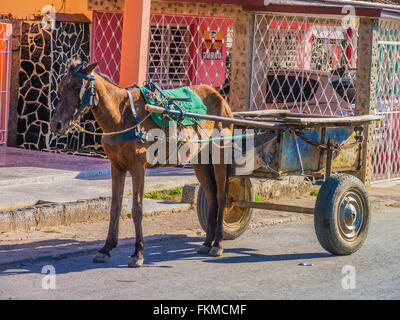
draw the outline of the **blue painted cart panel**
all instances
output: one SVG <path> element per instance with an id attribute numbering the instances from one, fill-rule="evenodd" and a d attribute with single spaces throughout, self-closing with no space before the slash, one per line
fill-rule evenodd
<path id="1" fill-rule="evenodd" d="M 299 171 L 300 169 L 296 155 L 296 149 L 293 143 L 293 140 L 290 132 L 287 130 L 284 134 L 280 167 L 280 172 L 290 172 Z M 318 170 L 320 153 L 320 149 L 311 145 L 297 136 L 295 138 L 299 147 L 300 154 L 305 172 L 314 172 Z M 329 138 L 333 144 L 341 144 L 347 141 L 353 142 L 351 137 L 354 133 L 354 129 L 351 127 L 344 128 L 326 128 L 326 142 Z M 354 166 L 354 163 L 357 159 L 356 149 L 350 149 L 345 152 L 341 150 L 340 154 L 336 155 L 340 159 L 335 159 L 332 166 L 335 167 L 335 161 L 337 167 L 347 167 Z M 304 136 L 316 142 L 321 142 L 321 129 L 313 129 L 311 130 L 307 130 L 303 132 Z"/>

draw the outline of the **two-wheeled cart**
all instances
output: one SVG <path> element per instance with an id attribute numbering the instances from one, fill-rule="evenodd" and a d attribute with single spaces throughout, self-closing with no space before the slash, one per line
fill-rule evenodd
<path id="1" fill-rule="evenodd" d="M 297 114 L 282 110 L 267 110 L 251 112 L 238 112 L 231 118 L 185 112 L 183 116 L 201 119 L 234 123 L 235 129 L 255 128 L 254 152 L 251 160 L 254 165 L 247 173 L 244 165 L 238 165 L 234 162 L 229 167 L 229 191 L 227 207 L 224 216 L 224 239 L 234 239 L 241 235 L 247 228 L 250 222 L 253 208 L 307 214 L 313 214 L 316 234 L 322 247 L 333 254 L 346 255 L 356 252 L 362 245 L 366 239 L 370 222 L 370 207 L 367 193 L 364 183 L 356 176 L 363 164 L 363 138 L 366 125 L 380 120 L 379 116 L 370 115 L 341 117 L 320 115 Z M 324 176 L 325 180 L 318 192 L 315 208 L 259 202 L 255 200 L 251 179 L 280 179 L 290 175 L 298 175 L 319 177 Z M 197 202 L 197 213 L 202 228 L 206 230 L 208 222 L 208 207 L 204 192 L 200 187 Z M 180 112 L 159 107 L 149 106 L 149 111 L 181 116 Z M 242 146 L 245 153 L 246 147 Z"/>

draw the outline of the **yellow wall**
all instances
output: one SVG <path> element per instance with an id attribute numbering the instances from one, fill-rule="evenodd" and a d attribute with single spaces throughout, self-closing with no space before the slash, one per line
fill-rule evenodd
<path id="1" fill-rule="evenodd" d="M 40 13 L 43 6 L 48 5 L 53 5 L 57 13 L 61 9 L 63 1 L 61 0 L 0 0 L 0 14 L 7 14 L 11 13 L 14 17 L 19 18 L 31 17 L 34 14 Z M 65 8 L 59 12 L 64 13 L 84 13 L 90 20 L 92 17 L 92 13 L 88 9 L 88 4 L 87 0 L 65 0 Z"/>

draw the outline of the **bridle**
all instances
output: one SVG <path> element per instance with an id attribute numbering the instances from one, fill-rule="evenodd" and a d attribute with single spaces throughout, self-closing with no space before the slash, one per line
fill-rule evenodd
<path id="1" fill-rule="evenodd" d="M 85 63 L 83 62 L 75 67 L 70 73 L 71 76 L 82 78 L 84 80 L 89 80 L 85 85 L 85 90 L 81 98 L 81 103 L 79 107 L 78 111 L 73 117 L 71 122 L 73 123 L 77 121 L 80 117 L 87 113 L 92 108 L 98 104 L 95 77 L 94 75 L 89 75 L 83 72 L 81 72 L 81 68 L 83 70 Z"/>
<path id="2" fill-rule="evenodd" d="M 131 108 L 133 114 L 134 126 L 119 131 L 106 133 L 99 133 L 87 131 L 77 123 L 81 116 L 89 112 L 93 107 L 98 105 L 96 85 L 96 79 L 94 75 L 87 74 L 83 72 L 84 62 L 82 62 L 73 69 L 70 73 L 71 76 L 82 78 L 83 81 L 88 80 L 88 83 L 82 85 L 81 92 L 84 88 L 84 91 L 80 98 L 81 102 L 78 110 L 72 118 L 70 122 L 69 129 L 75 129 L 78 131 L 90 134 L 103 136 L 103 139 L 109 144 L 118 144 L 125 141 L 136 140 L 143 142 L 151 141 L 151 138 L 148 133 L 141 130 L 140 125 L 150 116 L 150 112 L 141 122 L 135 110 L 134 101 L 131 93 L 127 88 L 127 92 Z"/>

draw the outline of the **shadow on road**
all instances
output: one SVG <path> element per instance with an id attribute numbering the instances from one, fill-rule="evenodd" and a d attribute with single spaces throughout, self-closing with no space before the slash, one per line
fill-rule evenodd
<path id="1" fill-rule="evenodd" d="M 247 248 L 226 248 L 223 256 L 216 258 L 197 254 L 196 250 L 203 240 L 203 238 L 197 237 L 189 237 L 185 235 L 176 235 L 172 240 L 148 243 L 144 252 L 145 262 L 143 269 L 149 268 L 174 268 L 168 263 L 182 260 L 195 261 L 207 263 L 230 264 L 270 262 L 293 260 L 306 260 L 320 258 L 325 258 L 333 255 L 325 252 L 305 253 L 271 254 L 273 255 L 258 253 L 258 250 Z M 42 273 L 42 267 L 48 263 L 55 266 L 57 274 L 65 274 L 90 270 L 99 269 L 128 268 L 127 264 L 130 255 L 133 251 L 133 247 L 134 239 L 125 239 L 132 243 L 132 245 L 124 245 L 112 251 L 112 257 L 105 263 L 94 263 L 90 260 L 97 249 L 87 250 L 84 252 L 70 253 L 56 257 L 48 257 L 40 260 L 32 261 L 28 261 L 19 264 L 0 267 L 0 276 L 15 274 L 32 273 Z M 24 250 L 42 250 L 47 247 L 52 246 L 94 247 L 99 248 L 103 245 L 104 241 L 81 242 L 74 240 L 47 240 L 29 244 L 19 245 L 12 245 L 0 246 L 0 257 L 5 254 L 9 250 L 13 251 L 17 249 L 22 256 Z M 234 246 L 234 242 L 224 243 L 229 246 Z"/>
<path id="2" fill-rule="evenodd" d="M 250 263 L 269 262 L 293 260 L 306 260 L 319 258 L 334 257 L 334 255 L 326 252 L 307 253 L 273 254 L 273 255 L 257 253 L 258 250 L 249 248 L 225 248 L 223 256 L 214 258 L 206 255 L 199 255 L 196 251 L 203 238 L 197 238 L 184 236 L 180 239 L 185 241 L 174 241 L 174 249 L 171 248 L 162 244 L 148 248 L 145 254 L 145 263 L 149 266 L 153 265 L 158 267 L 158 263 L 180 260 L 196 260 L 208 263 L 219 263 L 223 264 L 242 263 Z"/>

